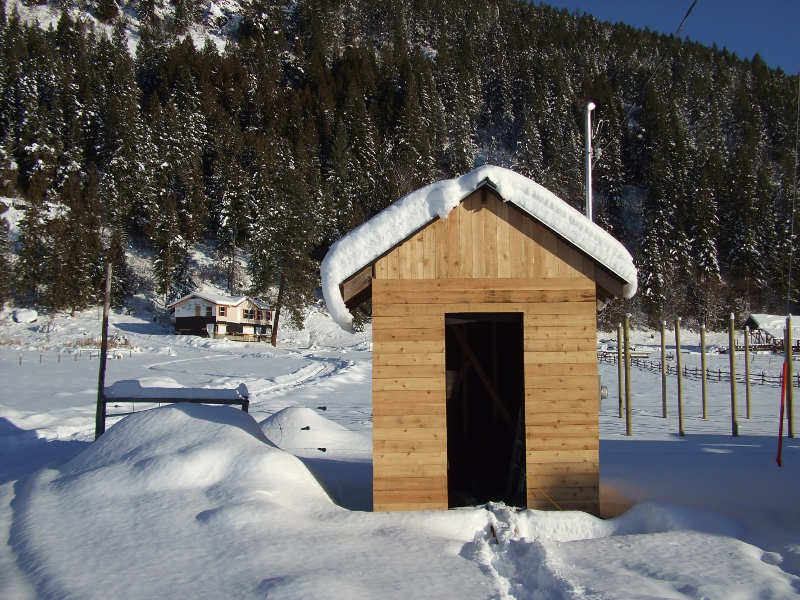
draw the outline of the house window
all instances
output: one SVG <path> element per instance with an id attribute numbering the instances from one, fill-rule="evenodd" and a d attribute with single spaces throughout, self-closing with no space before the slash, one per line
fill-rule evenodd
<path id="1" fill-rule="evenodd" d="M 213 315 L 213 310 L 211 306 L 206 306 L 206 312 L 205 310 L 206 317 L 212 317 Z"/>
<path id="2" fill-rule="evenodd" d="M 220 305 L 222 306 L 219 306 L 219 316 L 224 317 L 226 316 L 226 308 L 228 307 Z"/>
<path id="3" fill-rule="evenodd" d="M 259 321 L 263 319 L 263 314 L 261 310 L 258 310 L 256 313 L 256 319 L 259 320 Z"/>
<path id="4" fill-rule="evenodd" d="M 256 313 L 255 309 L 249 309 L 245 308 L 244 310 L 243 308 L 243 318 L 251 320 L 255 319 L 255 313 Z"/>

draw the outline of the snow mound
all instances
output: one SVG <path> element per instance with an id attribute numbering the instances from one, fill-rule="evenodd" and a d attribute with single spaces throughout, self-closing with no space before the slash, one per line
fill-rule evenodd
<path id="1" fill-rule="evenodd" d="M 278 447 L 291 451 L 316 450 L 321 447 L 327 450 L 371 451 L 371 440 L 367 436 L 350 430 L 322 416 L 312 409 L 301 407 L 288 407 L 274 414 L 263 421 L 260 425 L 265 436 Z"/>
<path id="2" fill-rule="evenodd" d="M 32 309 L 16 309 L 13 314 L 13 320 L 18 323 L 31 323 L 36 322 L 39 316 L 37 311 Z"/>
<path id="3" fill-rule="evenodd" d="M 434 183 L 413 192 L 397 201 L 343 237 L 331 246 L 321 265 L 322 289 L 327 306 L 334 320 L 347 330 L 352 329 L 352 316 L 347 309 L 339 289 L 341 283 L 360 269 L 375 260 L 404 239 L 436 218 L 446 219 L 453 208 L 488 179 L 505 201 L 510 201 L 602 264 L 625 281 L 624 296 L 629 299 L 635 295 L 637 287 L 637 271 L 630 254 L 621 243 L 600 227 L 545 188 L 529 179 L 508 169 L 486 165 L 457 178 Z"/>
<path id="4" fill-rule="evenodd" d="M 81 571 L 114 572 L 121 559 L 136 562 L 141 575 L 137 597 L 160 597 L 169 586 L 164 583 L 181 584 L 181 573 L 195 572 L 192 566 L 219 553 L 214 527 L 240 531 L 265 511 L 284 512 L 283 519 L 309 512 L 338 510 L 299 459 L 270 445 L 250 415 L 231 407 L 177 404 L 132 415 L 116 424 L 80 454 L 57 470 L 44 470 L 25 481 L 15 497 L 15 527 L 11 542 L 22 564 L 41 565 L 31 576 L 41 597 L 97 597 L 96 582 L 87 577 L 77 582 L 73 575 Z M 103 597 L 130 597 L 126 578 L 103 577 Z"/>
<path id="5" fill-rule="evenodd" d="M 265 437 L 252 417 L 237 408 L 176 403 L 169 406 L 133 414 L 113 426 L 85 451 L 62 467 L 59 481 L 69 481 L 72 488 L 88 490 L 95 484 L 102 484 L 106 491 L 120 495 L 135 495 L 136 490 L 150 489 L 156 491 L 178 488 L 196 488 L 225 483 L 239 489 L 247 482 L 285 497 L 286 506 L 296 506 L 296 499 L 301 498 L 323 503 L 328 501 L 314 479 L 298 459 L 277 449 Z"/>

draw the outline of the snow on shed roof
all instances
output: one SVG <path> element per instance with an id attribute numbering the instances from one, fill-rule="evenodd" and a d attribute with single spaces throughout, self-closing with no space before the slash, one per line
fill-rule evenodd
<path id="1" fill-rule="evenodd" d="M 331 246 L 321 265 L 322 289 L 327 306 L 334 320 L 345 329 L 352 328 L 352 317 L 345 304 L 338 285 L 437 217 L 446 219 L 452 209 L 488 179 L 503 199 L 511 202 L 584 252 L 624 281 L 623 295 L 627 298 L 633 297 L 637 288 L 637 271 L 630 254 L 623 245 L 607 232 L 545 188 L 529 179 L 508 169 L 487 165 L 476 169 L 460 177 L 431 184 L 405 196 L 341 238 Z"/>
<path id="2" fill-rule="evenodd" d="M 167 308 L 172 308 L 178 304 L 186 300 L 194 297 L 203 299 L 214 304 L 220 305 L 237 306 L 248 299 L 252 302 L 259 308 L 263 310 L 269 310 L 270 306 L 258 299 L 248 296 L 228 296 L 211 292 L 193 292 L 184 296 L 167 306 Z"/>

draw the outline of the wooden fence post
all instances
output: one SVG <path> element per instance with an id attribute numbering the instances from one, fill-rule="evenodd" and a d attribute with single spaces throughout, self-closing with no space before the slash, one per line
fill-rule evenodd
<path id="1" fill-rule="evenodd" d="M 623 330 L 622 323 L 618 323 L 617 340 L 617 354 L 618 376 L 618 417 L 622 418 L 623 416 L 624 377 L 623 350 Z"/>
<path id="2" fill-rule="evenodd" d="M 787 363 L 786 380 L 787 384 L 786 389 L 786 403 L 788 424 L 787 433 L 788 437 L 794 438 L 793 420 L 793 389 L 792 382 L 793 378 L 792 373 L 793 369 L 792 358 L 792 341 L 791 314 L 786 317 L 786 332 L 785 336 L 786 346 L 786 365 Z"/>
<path id="3" fill-rule="evenodd" d="M 625 377 L 626 420 L 626 436 L 632 436 L 631 400 L 630 377 L 631 358 L 630 355 L 630 328 L 629 330 L 630 313 L 625 315 L 624 326 Z"/>
<path id="4" fill-rule="evenodd" d="M 738 424 L 736 400 L 736 387 L 735 364 L 735 331 L 734 314 L 731 312 L 729 322 L 729 352 L 730 362 L 731 384 L 730 392 L 731 396 L 731 418 L 732 436 L 738 436 Z"/>
<path id="5" fill-rule="evenodd" d="M 750 370 L 750 335 L 749 326 L 746 326 L 744 330 L 745 363 L 746 402 L 746 418 L 751 419 L 751 393 Z"/>
<path id="6" fill-rule="evenodd" d="M 704 420 L 708 418 L 707 405 L 707 374 L 706 351 L 706 328 L 704 323 L 701 327 L 701 357 L 702 379 L 702 383 L 701 388 L 702 392 L 702 417 Z"/>
<path id="7" fill-rule="evenodd" d="M 104 387 L 108 338 L 108 315 L 110 307 L 111 283 L 111 261 L 106 262 L 106 276 L 105 295 L 103 309 L 100 360 L 98 380 L 97 409 L 96 407 L 96 425 L 95 440 L 105 432 L 106 407 L 104 396 Z"/>
<path id="8" fill-rule="evenodd" d="M 661 328 L 661 368 L 662 390 L 662 418 L 667 418 L 667 379 L 666 356 L 666 347 L 665 343 L 666 327 L 666 321 L 662 321 Z"/>
<path id="9" fill-rule="evenodd" d="M 675 318 L 676 362 L 677 386 L 678 408 L 678 432 L 680 436 L 684 436 L 683 417 L 682 390 L 681 354 L 680 333 L 680 327 L 681 317 Z"/>

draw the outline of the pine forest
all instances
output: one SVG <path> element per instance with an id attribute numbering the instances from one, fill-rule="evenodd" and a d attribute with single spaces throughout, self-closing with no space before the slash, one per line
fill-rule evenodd
<path id="1" fill-rule="evenodd" d="M 214 8 L 197 0 L 99 0 L 79 5 L 68 0 L 51 27 L 21 17 L 16 8 L 3 5 L 0 14 L 0 181 L 4 196 L 17 198 L 25 213 L 13 240 L 6 222 L 0 222 L 0 300 L 71 311 L 97 303 L 104 289 L 104 261 L 113 263 L 115 302 L 120 304 L 142 284 L 126 263 L 126 248 L 145 248 L 152 256 L 153 291 L 166 303 L 194 288 L 198 269 L 191 256 L 198 243 L 209 247 L 231 293 L 250 293 L 278 302 L 296 319 L 318 293 L 319 261 L 334 240 L 410 191 L 488 163 L 515 169 L 582 210 L 584 196 L 583 121 L 586 102 L 595 102 L 594 219 L 628 247 L 639 269 L 640 291 L 633 300 L 612 302 L 601 315 L 603 326 L 629 311 L 643 326 L 681 315 L 691 325 L 719 326 L 729 311 L 783 312 L 797 308 L 800 263 L 790 276 L 799 225 L 792 216 L 796 176 L 797 78 L 768 67 L 758 56 L 744 60 L 724 50 L 518 0 L 493 0 L 483 3 L 405 0 L 298 0 L 270 3 L 253 0 L 225 22 L 231 37 L 225 46 L 197 33 Z"/>

